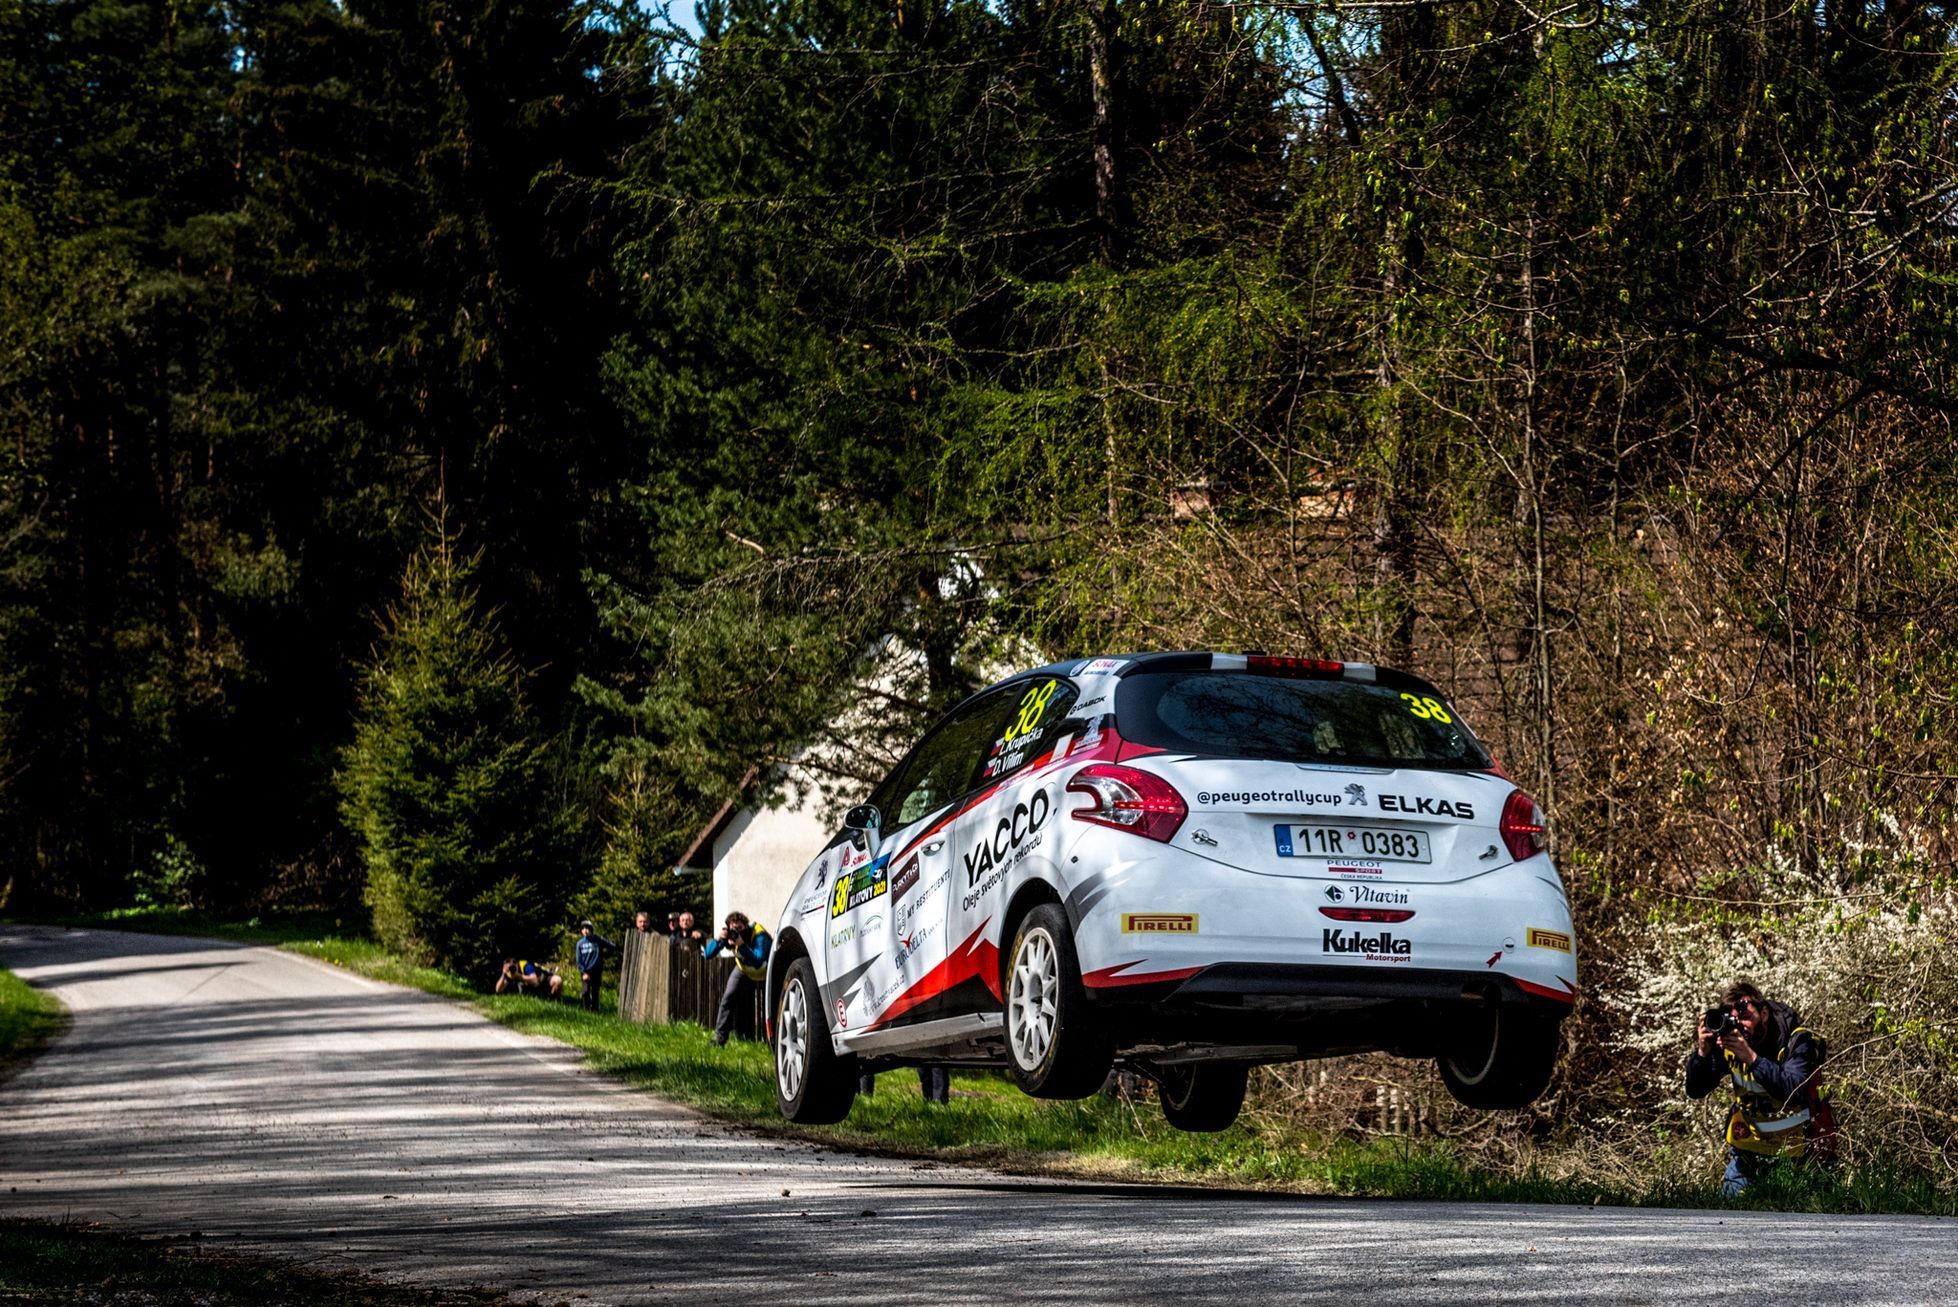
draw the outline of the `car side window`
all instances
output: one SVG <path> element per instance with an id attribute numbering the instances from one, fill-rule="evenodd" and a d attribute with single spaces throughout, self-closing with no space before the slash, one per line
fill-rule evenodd
<path id="1" fill-rule="evenodd" d="M 1004 697 L 1003 711 L 995 711 L 990 718 L 992 728 L 970 782 L 974 787 L 1006 778 L 1042 756 L 1054 738 L 1058 726 L 1066 719 L 1080 691 L 1064 678 L 1051 677 L 1015 684 Z"/>
<path id="2" fill-rule="evenodd" d="M 890 798 L 895 812 L 886 822 L 889 829 L 913 823 L 967 792 L 975 758 L 983 753 L 1007 707 L 1006 695 L 993 693 L 974 701 L 939 726 L 914 752 Z"/>

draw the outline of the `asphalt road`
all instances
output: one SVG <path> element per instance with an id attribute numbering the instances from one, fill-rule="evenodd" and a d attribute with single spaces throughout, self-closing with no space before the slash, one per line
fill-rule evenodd
<path id="1" fill-rule="evenodd" d="M 1408 1203 L 1031 1182 L 957 1168 L 862 1158 L 750 1136 L 583 1070 L 563 1047 L 503 1029 L 454 1004 L 371 982 L 291 954 L 208 941 L 0 925 L 0 965 L 59 995 L 75 1015 L 72 1030 L 0 1090 L 0 1215 L 89 1220 L 132 1232 L 201 1237 L 211 1246 L 340 1264 L 413 1280 L 494 1286 L 546 1302 L 812 1304 L 1200 1302 L 1481 1303 L 1958 1303 L 1958 1223 L 1934 1219 Z"/>

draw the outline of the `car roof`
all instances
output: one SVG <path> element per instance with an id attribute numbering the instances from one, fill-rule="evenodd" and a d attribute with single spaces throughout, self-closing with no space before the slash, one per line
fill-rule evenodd
<path id="1" fill-rule="evenodd" d="M 1266 656 L 1260 651 L 1232 654 L 1208 650 L 1183 650 L 1080 656 L 1015 673 L 980 690 L 971 698 L 1019 681 L 1044 677 L 1060 677 L 1079 680 L 1099 674 L 1122 678 L 1145 672 L 1231 670 L 1248 658 Z M 1378 684 L 1388 688 L 1414 690 L 1432 694 L 1440 693 L 1429 681 L 1410 672 L 1372 664 L 1346 662 L 1349 680 Z M 1111 664 L 1097 669 L 1096 664 Z"/>

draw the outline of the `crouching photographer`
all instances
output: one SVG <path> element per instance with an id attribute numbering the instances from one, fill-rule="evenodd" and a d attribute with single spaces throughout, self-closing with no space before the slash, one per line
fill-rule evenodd
<path id="1" fill-rule="evenodd" d="M 1832 1114 L 1820 1087 L 1820 1069 L 1827 1052 L 1824 1041 L 1804 1025 L 1789 1004 L 1765 999 L 1757 987 L 1745 980 L 1735 980 L 1721 992 L 1718 1006 L 1700 1017 L 1696 1046 L 1685 1066 L 1686 1095 L 1701 1099 L 1725 1081 L 1735 1096 L 1725 1135 L 1731 1152 L 1722 1182 L 1722 1195 L 1735 1197 L 1774 1168 L 1805 1160 L 1832 1161 L 1834 1139 Z"/>

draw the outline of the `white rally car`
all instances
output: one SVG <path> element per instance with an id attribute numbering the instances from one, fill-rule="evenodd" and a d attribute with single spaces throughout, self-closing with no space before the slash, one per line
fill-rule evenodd
<path id="1" fill-rule="evenodd" d="M 1525 1106 L 1546 1087 L 1575 990 L 1574 938 L 1566 893 L 1545 851 L 1543 813 L 1502 772 L 1435 687 L 1411 675 L 1365 664 L 1215 653 L 1167 653 L 1068 661 L 1013 677 L 970 698 L 925 735 L 803 874 L 781 919 L 767 984 L 780 1107 L 795 1122 L 835 1122 L 850 1110 L 861 1070 L 928 1063 L 1005 1068 L 1029 1095 L 1086 1097 L 1120 1064 L 1155 1079 L 1167 1119 L 1185 1130 L 1221 1130 L 1238 1115 L 1250 1066 L 1372 1049 L 1433 1060 L 1457 1100 L 1487 1110 Z"/>

